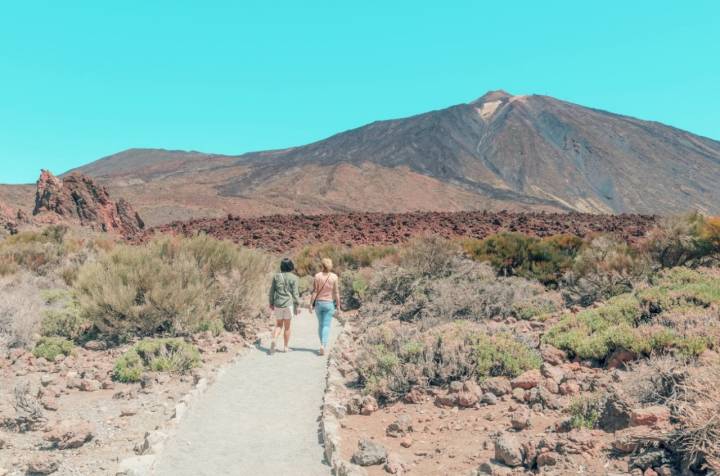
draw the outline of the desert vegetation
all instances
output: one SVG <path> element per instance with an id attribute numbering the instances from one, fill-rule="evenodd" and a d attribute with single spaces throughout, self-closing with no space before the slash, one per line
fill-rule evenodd
<path id="1" fill-rule="evenodd" d="M 504 466 L 523 466 L 530 471 L 554 464 L 560 472 L 581 463 L 577 458 L 595 444 L 607 444 L 606 465 L 653 474 L 710 474 L 718 470 L 717 419 L 709 415 L 720 402 L 720 395 L 707 384 L 720 366 L 720 278 L 717 218 L 692 215 L 664 219 L 642 239 L 632 243 L 611 234 L 596 234 L 583 239 L 565 234 L 540 238 L 507 231 L 481 239 L 451 240 L 430 236 L 409 242 L 387 258 L 347 271 L 347 285 L 362 281 L 351 293 L 358 312 L 349 322 L 358 324 L 339 364 L 348 386 L 360 395 L 347 397 L 349 414 L 397 413 L 397 402 L 416 404 L 431 400 L 436 408 L 456 407 L 508 414 L 508 432 L 496 437 L 495 454 L 478 474 L 493 474 Z M 553 457 L 522 454 L 510 458 L 507 448 L 516 445 L 548 445 L 549 440 L 535 441 L 524 431 L 534 414 L 555 421 L 547 430 L 553 443 L 540 453 Z M 597 443 L 580 443 L 587 431 L 601 431 Z M 567 454 L 568 445 L 577 447 Z"/>

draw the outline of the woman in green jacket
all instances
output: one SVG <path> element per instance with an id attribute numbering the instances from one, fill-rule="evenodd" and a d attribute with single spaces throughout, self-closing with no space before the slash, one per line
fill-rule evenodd
<path id="1" fill-rule="evenodd" d="M 281 261 L 280 268 L 280 272 L 274 275 L 272 281 L 269 293 L 269 305 L 276 322 L 271 344 L 270 353 L 274 353 L 276 346 L 276 341 L 281 332 L 284 328 L 284 352 L 289 352 L 288 346 L 291 333 L 291 321 L 299 307 L 300 303 L 298 290 L 299 286 L 299 281 L 297 276 L 293 273 L 294 269 L 294 264 L 290 259 L 285 258 Z"/>

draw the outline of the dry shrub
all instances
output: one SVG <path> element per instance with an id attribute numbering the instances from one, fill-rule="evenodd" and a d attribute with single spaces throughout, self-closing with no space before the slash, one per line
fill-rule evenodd
<path id="1" fill-rule="evenodd" d="M 631 291 L 636 284 L 643 281 L 650 272 L 648 263 L 644 256 L 624 243 L 605 235 L 593 239 L 581 249 L 572 266 L 563 278 L 563 295 L 568 303 L 577 304 L 588 307 L 591 303 Z"/>
<path id="2" fill-rule="evenodd" d="M 392 267 L 379 271 L 375 276 L 367 292 L 368 303 L 361 312 L 370 320 L 381 318 L 397 319 L 408 322 L 418 322 L 424 329 L 440 323 L 459 319 L 475 321 L 513 317 L 524 319 L 533 319 L 560 308 L 562 304 L 558 295 L 547 291 L 542 285 L 520 278 L 499 278 L 488 264 L 454 258 L 442 277 L 431 277 L 402 267 Z"/>
<path id="3" fill-rule="evenodd" d="M 109 253 L 82 267 L 74 287 L 81 311 L 81 315 L 91 321 L 99 333 L 112 340 L 123 340 L 133 335 L 144 336 L 156 334 L 182 335 L 194 332 L 211 322 L 222 320 L 228 328 L 238 329 L 242 320 L 254 317 L 260 312 L 263 294 L 270 269 L 270 258 L 262 252 L 241 248 L 229 242 L 219 241 L 206 236 L 198 236 L 190 239 L 162 238 L 142 246 L 117 246 Z"/>
<path id="4" fill-rule="evenodd" d="M 400 254 L 399 259 L 400 266 L 416 276 L 437 278 L 449 275 L 455 268 L 460 249 L 457 243 L 437 236 L 428 236 L 415 238 L 405 245 Z"/>
<path id="5" fill-rule="evenodd" d="M 676 455 L 685 474 L 700 474 L 704 470 L 720 471 L 720 391 L 717 386 L 720 381 L 720 365 L 716 362 L 707 365 L 689 364 L 685 361 L 666 356 L 651 358 L 646 362 L 633 366 L 633 376 L 628 386 L 629 394 L 642 403 L 665 405 L 670 409 L 674 426 L 670 432 L 653 436 Z"/>
<path id="6" fill-rule="evenodd" d="M 664 268 L 679 266 L 695 266 L 717 261 L 720 251 L 720 217 L 706 217 L 699 213 L 693 213 L 688 215 L 666 218 L 659 225 L 649 232 L 647 238 L 643 244 L 645 250 L 656 264 Z"/>
<path id="7" fill-rule="evenodd" d="M 45 425 L 47 419 L 37 396 L 33 393 L 31 385 L 25 381 L 17 384 L 14 389 L 14 400 L 13 404 L 16 414 L 13 424 L 16 429 L 21 432 L 32 431 L 36 430 Z"/>
<path id="8" fill-rule="evenodd" d="M 363 245 L 350 247 L 333 244 L 310 245 L 299 251 L 294 258 L 295 269 L 299 276 L 313 275 L 320 270 L 320 259 L 329 257 L 333 262 L 335 271 L 340 272 L 368 267 L 379 261 L 398 254 L 396 248 L 390 246 L 374 245 Z"/>
<path id="9" fill-rule="evenodd" d="M 486 377 L 503 375 L 513 377 L 526 370 L 539 367 L 542 360 L 535 351 L 507 334 L 488 335 L 470 322 L 458 321 L 422 331 L 416 326 L 394 322 L 370 328 L 359 343 L 360 353 L 356 363 L 361 385 L 366 393 L 372 394 L 382 402 L 392 402 L 402 397 L 414 386 L 442 385 L 453 381 L 471 379 L 481 380 Z"/>
<path id="10" fill-rule="evenodd" d="M 52 287 L 48 280 L 25 271 L 14 275 L 0 278 L 0 317 L 0 351 L 13 347 L 30 347 L 34 340 L 34 336 L 39 330 L 45 306 L 40 294 L 42 289 Z"/>

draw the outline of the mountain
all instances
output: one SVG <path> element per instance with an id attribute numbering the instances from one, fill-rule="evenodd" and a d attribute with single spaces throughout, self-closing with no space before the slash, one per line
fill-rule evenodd
<path id="1" fill-rule="evenodd" d="M 720 143 L 669 126 L 593 109 L 541 95 L 517 96 L 494 90 L 474 101 L 402 119 L 378 121 L 305 146 L 233 156 L 176 151 L 132 149 L 78 168 L 109 187 L 113 195 L 127 197 L 151 225 L 195 217 L 228 215 L 257 216 L 278 213 L 310 213 L 360 211 L 403 212 L 407 211 L 516 210 L 667 214 L 696 210 L 713 214 L 720 212 Z"/>

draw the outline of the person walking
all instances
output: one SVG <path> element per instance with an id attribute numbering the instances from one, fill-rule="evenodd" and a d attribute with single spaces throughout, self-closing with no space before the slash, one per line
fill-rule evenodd
<path id="1" fill-rule="evenodd" d="M 299 281 L 297 276 L 293 273 L 294 269 L 294 264 L 289 258 L 284 258 L 280 264 L 280 272 L 273 276 L 269 294 L 269 303 L 271 311 L 276 322 L 272 337 L 272 341 L 270 349 L 270 354 L 274 354 L 276 347 L 276 342 L 280 334 L 284 330 L 284 346 L 283 351 L 288 353 L 291 333 L 291 321 L 299 307 L 300 303 L 299 296 Z"/>
<path id="2" fill-rule="evenodd" d="M 311 304 L 315 311 L 318 321 L 318 333 L 320 341 L 319 355 L 323 356 L 328 346 L 331 323 L 336 311 L 342 312 L 340 304 L 339 279 L 337 275 L 332 272 L 333 264 L 331 259 L 324 257 L 321 261 L 322 272 L 317 273 L 314 277 L 313 291 L 311 299 Z"/>

